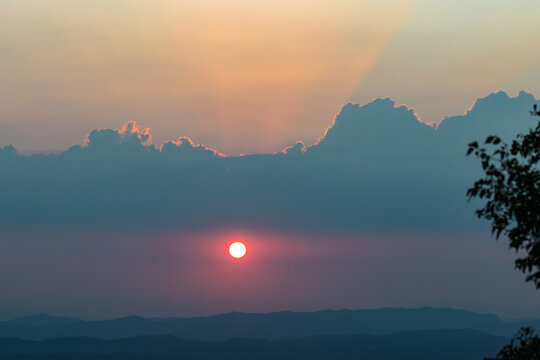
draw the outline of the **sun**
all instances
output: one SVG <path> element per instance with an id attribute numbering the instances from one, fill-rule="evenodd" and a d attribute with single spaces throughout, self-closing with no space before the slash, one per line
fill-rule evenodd
<path id="1" fill-rule="evenodd" d="M 246 247 L 244 243 L 240 242 L 233 242 L 229 247 L 229 252 L 231 256 L 238 259 L 244 257 L 246 253 Z"/>

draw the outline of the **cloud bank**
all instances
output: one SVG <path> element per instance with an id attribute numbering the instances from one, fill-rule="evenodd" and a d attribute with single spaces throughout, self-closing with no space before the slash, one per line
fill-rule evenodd
<path id="1" fill-rule="evenodd" d="M 444 118 L 438 127 L 421 123 L 414 111 L 389 99 L 377 99 L 365 105 L 346 104 L 323 136 L 315 144 L 308 146 L 299 142 L 277 153 L 228 157 L 214 149 L 196 144 L 189 137 L 181 137 L 157 147 L 153 144 L 150 129 L 142 129 L 132 121 L 118 129 L 97 129 L 92 131 L 83 145 L 76 145 L 59 154 L 22 156 L 11 146 L 0 147 L 0 160 L 2 168 L 0 223 L 5 228 L 27 225 L 66 226 L 142 227 L 165 226 L 185 228 L 256 225 L 347 231 L 378 229 L 397 230 L 406 228 L 429 229 L 468 229 L 482 226 L 473 216 L 474 204 L 466 204 L 465 191 L 480 174 L 479 163 L 465 156 L 467 143 L 496 133 L 507 139 L 533 126 L 537 119 L 528 114 L 536 100 L 533 95 L 523 92 L 513 98 L 499 91 L 479 100 L 463 115 Z"/>

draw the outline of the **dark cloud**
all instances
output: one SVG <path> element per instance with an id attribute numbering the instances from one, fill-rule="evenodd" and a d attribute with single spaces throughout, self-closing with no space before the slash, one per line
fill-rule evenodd
<path id="1" fill-rule="evenodd" d="M 468 141 L 496 133 L 507 139 L 530 128 L 538 120 L 529 114 L 535 100 L 533 96 L 523 92 L 513 99 L 501 91 L 479 100 L 464 115 L 445 118 L 437 128 L 420 123 L 413 111 L 405 106 L 397 106 L 391 99 L 377 99 L 364 106 L 348 104 L 343 107 L 331 126 L 316 144 L 306 147 L 301 141 L 275 154 L 227 157 L 186 137 L 167 142 L 158 148 L 152 144 L 149 129 L 141 129 L 132 121 L 119 130 L 103 129 L 91 131 L 86 143 L 56 155 L 20 156 L 12 146 L 0 149 L 4 172 L 0 193 L 3 203 L 0 213 L 2 225 L 39 224 L 73 226 L 142 226 L 208 227 L 223 225 L 263 225 L 349 231 L 356 229 L 464 229 L 480 226 L 473 214 L 474 204 L 467 204 L 464 191 L 480 173 L 477 161 L 464 157 Z"/>
<path id="2" fill-rule="evenodd" d="M 111 129 L 97 129 L 92 131 L 88 136 L 85 147 L 90 151 L 112 152 L 121 149 L 127 149 L 132 151 L 137 150 L 147 150 L 153 148 L 152 145 L 151 135 L 148 128 L 144 129 L 140 129 L 134 121 L 130 121 L 122 126 L 121 130 Z"/>
<path id="3" fill-rule="evenodd" d="M 177 141 L 169 141 L 165 143 L 161 146 L 161 153 L 168 155 L 173 155 L 177 156 L 181 159 L 186 160 L 198 160 L 209 159 L 217 157 L 223 157 L 224 155 L 215 150 L 209 148 L 203 145 L 199 144 L 195 145 L 193 141 L 188 137 L 179 137 Z"/>
<path id="4" fill-rule="evenodd" d="M 309 151 L 335 154 L 340 151 L 347 153 L 353 151 L 360 153 L 365 150 L 380 149 L 386 149 L 393 150 L 397 144 L 426 146 L 434 132 L 433 128 L 420 122 L 412 110 L 403 105 L 398 107 L 391 99 L 377 99 L 364 106 L 349 103 L 343 107 L 335 119 L 333 124 L 319 140 L 316 144 L 310 147 Z"/>
<path id="5" fill-rule="evenodd" d="M 465 115 L 445 117 L 438 127 L 438 134 L 450 141 L 456 140 L 468 142 L 479 138 L 485 136 L 486 131 L 496 134 L 501 134 L 507 137 L 512 137 L 534 124 L 537 119 L 527 116 L 536 100 L 534 96 L 523 91 L 519 93 L 517 97 L 510 97 L 504 92 L 499 92 L 493 93 L 486 97 L 477 99 L 472 107 L 466 111 Z"/>
<path id="6" fill-rule="evenodd" d="M 285 148 L 280 152 L 279 152 L 275 154 L 281 155 L 279 154 L 285 155 L 296 156 L 303 155 L 306 151 L 306 147 L 304 143 L 305 142 L 299 141 L 294 145 L 292 145 Z"/>
<path id="7" fill-rule="evenodd" d="M 15 147 L 11 145 L 6 145 L 8 146 L 0 147 L 0 157 L 10 157 L 15 156 L 17 155 L 17 151 Z"/>

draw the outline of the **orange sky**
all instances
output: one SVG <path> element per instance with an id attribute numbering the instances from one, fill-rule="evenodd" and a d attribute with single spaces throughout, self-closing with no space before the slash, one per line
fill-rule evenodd
<path id="1" fill-rule="evenodd" d="M 101 127 L 118 127 L 129 120 L 151 128 L 155 144 L 184 135 L 228 154 L 277 151 L 299 139 L 311 143 L 323 133 L 340 107 L 348 101 L 363 102 L 379 96 L 390 96 L 413 107 L 425 121 L 436 121 L 446 114 L 462 113 L 478 97 L 499 89 L 513 93 L 522 89 L 538 93 L 540 70 L 540 51 L 531 46 L 540 36 L 540 26 L 531 9 L 540 9 L 538 2 L 532 0 L 492 1 L 394 0 L 302 0 L 283 3 L 240 0 L 206 0 L 189 3 L 174 1 L 135 1 L 5 0 L 0 5 L 0 145 L 12 144 L 24 152 L 61 150 L 74 143 L 82 143 L 89 130 Z"/>

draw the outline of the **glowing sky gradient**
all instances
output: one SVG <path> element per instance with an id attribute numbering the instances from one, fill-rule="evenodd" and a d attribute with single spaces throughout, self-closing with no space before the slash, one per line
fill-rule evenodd
<path id="1" fill-rule="evenodd" d="M 540 93 L 540 0 L 294 0 L 285 2 L 262 0 L 1 0 L 0 5 L 0 158 L 3 162 L 0 217 L 0 319 L 40 312 L 98 318 L 136 314 L 150 316 L 200 315 L 231 311 L 307 310 L 440 305 L 495 312 L 509 318 L 539 316 L 539 292 L 523 284 L 523 276 L 513 269 L 513 258 L 504 241 L 494 242 L 485 223 L 478 222 L 464 194 L 480 169 L 464 156 L 467 142 L 486 136 L 484 130 L 513 136 L 534 121 L 529 112 Z M 249 252 L 242 260 L 232 260 L 227 250 L 232 241 L 245 241 Z M 447 120 L 436 130 L 417 122 L 438 122 L 446 115 L 464 114 Z M 66 150 L 75 144 L 82 144 L 55 156 L 21 156 L 26 154 Z M 267 155 L 228 157 L 223 156 L 256 153 Z"/>
<path id="2" fill-rule="evenodd" d="M 512 260 L 514 256 L 503 242 L 495 242 L 487 236 L 457 239 L 441 235 L 436 238 L 409 234 L 397 235 L 393 233 L 363 233 L 352 236 L 307 232 L 288 232 L 258 228 L 240 230 L 220 228 L 212 231 L 134 232 L 75 233 L 50 231 L 39 237 L 5 237 L 0 245 L 4 258 L 0 265 L 0 279 L 3 289 L 0 305 L 0 319 L 32 312 L 73 315 L 99 319 L 137 314 L 152 317 L 207 315 L 232 311 L 261 312 L 289 310 L 300 311 L 314 311 L 323 309 L 440 306 L 450 306 L 484 312 L 493 312 L 509 318 L 538 316 L 538 295 L 532 286 L 523 285 L 523 276 L 513 269 Z M 244 240 L 249 247 L 249 255 L 240 260 L 232 259 L 228 253 L 230 241 Z"/>
<path id="3" fill-rule="evenodd" d="M 14 144 L 22 152 L 61 150 L 83 138 L 89 129 L 122 124 L 132 119 L 153 129 L 155 144 L 183 134 L 228 154 L 276 151 L 299 139 L 311 144 L 324 130 L 330 118 L 349 100 L 364 103 L 377 96 L 389 96 L 414 108 L 424 121 L 438 121 L 444 115 L 463 113 L 473 99 L 495 90 L 540 92 L 540 49 L 533 45 L 540 35 L 540 26 L 535 16 L 540 12 L 540 2 L 533 0 L 492 1 L 332 0 L 275 2 L 238 0 L 207 0 L 194 2 L 141 0 L 134 1 L 4 0 L 0 7 L 0 144 Z"/>
<path id="4" fill-rule="evenodd" d="M 151 131 L 130 122 L 117 129 L 92 130 L 83 146 L 75 146 L 57 155 L 19 156 L 13 147 L 0 147 L 0 163 L 2 167 L 0 222 L 0 319 L 41 312 L 92 318 L 104 318 L 136 314 L 148 316 L 204 315 L 233 311 L 311 310 L 353 308 L 447 306 L 497 314 L 505 318 L 540 317 L 540 295 L 513 267 L 514 254 L 503 239 L 497 242 L 491 237 L 488 224 L 475 218 L 474 211 L 478 204 L 466 200 L 466 190 L 481 173 L 477 161 L 465 157 L 466 144 L 494 133 L 508 140 L 538 121 L 529 112 L 536 100 L 534 96 L 523 92 L 513 98 L 500 91 L 476 100 L 473 108 L 465 115 L 446 119 L 436 128 L 420 123 L 412 111 L 387 99 L 378 99 L 364 106 L 346 104 L 316 146 L 302 147 L 300 143 L 277 154 L 227 157 L 183 138 L 160 147 L 152 143 Z M 248 249 L 245 259 L 232 259 L 228 251 L 231 242 L 244 241 Z"/>

